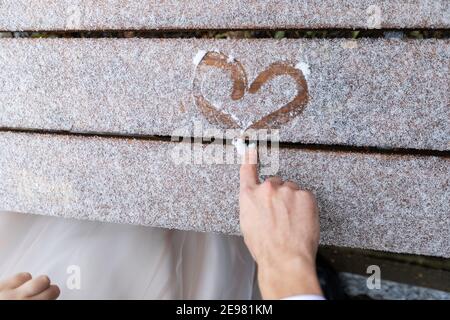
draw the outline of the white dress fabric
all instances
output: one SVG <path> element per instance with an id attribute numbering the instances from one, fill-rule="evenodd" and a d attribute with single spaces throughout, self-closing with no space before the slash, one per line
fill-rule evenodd
<path id="1" fill-rule="evenodd" d="M 255 264 L 241 237 L 171 230 L 156 228 L 76 220 L 6 212 L 0 212 L 0 279 L 22 272 L 29 272 L 34 276 L 45 274 L 62 289 L 60 299 L 250 299 L 254 297 L 255 271 Z M 78 268 L 80 289 L 73 288 L 69 280 L 74 273 L 73 268 Z"/>

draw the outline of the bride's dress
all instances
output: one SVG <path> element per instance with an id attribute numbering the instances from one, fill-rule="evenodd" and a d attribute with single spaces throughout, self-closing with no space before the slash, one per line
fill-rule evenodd
<path id="1" fill-rule="evenodd" d="M 33 275 L 47 274 L 53 282 L 61 288 L 61 299 L 251 299 L 253 294 L 255 267 L 253 260 L 240 237 L 201 233 L 177 231 L 155 228 L 84 221 L 24 214 L 0 212 L 0 280 L 19 272 L 29 272 Z M 73 289 L 68 279 L 79 270 L 80 289 Z"/>

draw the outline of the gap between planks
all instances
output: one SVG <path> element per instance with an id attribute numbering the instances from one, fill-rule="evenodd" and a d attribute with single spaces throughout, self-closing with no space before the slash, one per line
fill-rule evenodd
<path id="1" fill-rule="evenodd" d="M 272 29 L 268 28 L 254 29 L 192 29 L 188 30 L 166 29 L 162 29 L 156 30 L 125 29 L 121 30 L 69 30 L 0 30 L 1 33 L 20 33 L 19 38 L 109 38 L 169 38 L 178 39 L 190 38 L 213 39 L 318 39 L 334 39 L 338 38 L 347 39 L 374 38 L 385 38 L 388 34 L 398 33 L 402 35 L 404 39 L 450 39 L 450 29 L 441 28 L 437 29 L 421 28 L 357 29 Z M 279 32 L 283 33 L 282 38 L 276 38 Z M 419 38 L 416 32 L 420 33 Z M 228 35 L 223 35 L 227 33 L 231 33 Z"/>
<path id="2" fill-rule="evenodd" d="M 315 151 L 321 152 L 348 153 L 375 154 L 380 154 L 396 156 L 440 157 L 446 159 L 450 159 L 450 151 L 407 148 L 386 148 L 370 146 L 361 146 L 330 144 L 322 144 L 291 142 L 283 142 L 279 141 L 279 148 Z M 182 141 L 176 141 L 172 136 L 123 134 L 119 133 L 83 132 L 73 132 L 61 130 L 50 130 L 0 127 L 0 132 L 22 133 L 48 135 L 68 136 L 81 137 L 95 137 L 107 139 L 129 139 L 178 143 L 185 143 L 189 142 L 207 144 L 214 143 L 231 145 L 231 139 L 217 139 L 209 141 L 198 140 L 202 138 L 190 136 L 186 137 L 179 137 Z"/>

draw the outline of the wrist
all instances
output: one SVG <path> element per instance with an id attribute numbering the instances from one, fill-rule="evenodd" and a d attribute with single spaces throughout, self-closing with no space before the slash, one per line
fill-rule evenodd
<path id="1" fill-rule="evenodd" d="M 288 261 L 284 261 L 273 265 L 261 264 L 258 265 L 258 281 L 262 296 L 265 299 L 280 299 L 297 295 L 323 295 L 318 279 L 314 261 L 308 261 L 308 259 L 295 258 Z"/>

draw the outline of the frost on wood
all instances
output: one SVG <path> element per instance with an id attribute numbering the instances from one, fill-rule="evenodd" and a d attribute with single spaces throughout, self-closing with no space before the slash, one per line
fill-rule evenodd
<path id="1" fill-rule="evenodd" d="M 291 0 L 269 0 L 259 1 L 237 0 L 193 0 L 189 1 L 169 0 L 162 1 L 148 0 L 117 0 L 99 1 L 47 0 L 43 6 L 42 0 L 2 0 L 0 8 L 0 30 L 80 30 L 189 29 L 242 29 L 253 28 L 257 29 L 270 28 L 276 29 L 299 28 L 313 29 L 318 28 L 356 28 L 367 29 L 390 28 L 448 28 L 450 24 L 448 0 L 434 0 L 430 1 L 416 0 L 311 0 L 307 1 Z"/>
<path id="2" fill-rule="evenodd" d="M 176 164 L 173 160 L 173 152 L 184 143 L 158 142 L 128 139 L 0 133 L 0 210 L 59 216 L 83 219 L 166 227 L 170 228 L 231 233 L 238 233 L 239 164 Z M 446 158 L 383 155 L 280 149 L 279 175 L 284 179 L 299 183 L 301 187 L 314 191 L 320 205 L 321 241 L 325 244 L 450 257 L 450 221 L 447 216 L 450 211 L 450 192 L 448 185 L 450 162 Z M 262 156 L 261 162 L 265 163 L 269 160 Z"/>
<path id="3" fill-rule="evenodd" d="M 347 40 L 235 40 L 219 41 L 200 39 L 159 40 L 153 39 L 0 39 L 0 82 L 2 86 L 0 97 L 0 126 L 70 131 L 154 135 L 170 136 L 177 130 L 183 129 L 189 135 L 193 134 L 193 122 L 199 122 L 206 129 L 218 128 L 207 111 L 198 108 L 193 98 L 193 81 L 198 78 L 201 94 L 215 109 L 214 115 L 223 114 L 217 122 L 223 126 L 247 128 L 260 119 L 272 113 L 295 97 L 299 89 L 290 76 L 282 75 L 265 82 L 254 95 L 248 90 L 233 90 L 233 82 L 229 72 L 219 68 L 204 66 L 204 56 L 197 67 L 192 60 L 200 50 L 226 55 L 228 65 L 242 65 L 249 88 L 261 73 L 274 63 L 301 67 L 303 74 L 311 72 L 307 78 L 308 102 L 298 115 L 291 116 L 280 127 L 280 141 L 311 143 L 444 150 L 449 150 L 450 123 L 449 90 L 450 75 L 448 62 L 450 58 L 449 40 L 393 41 L 383 39 Z M 308 63 L 309 69 L 298 66 L 299 62 Z"/>
<path id="4" fill-rule="evenodd" d="M 207 51 L 203 50 L 199 50 L 195 56 L 193 60 L 193 63 L 196 67 L 199 64 L 207 53 Z"/>
<path id="5" fill-rule="evenodd" d="M 236 149 L 237 154 L 240 156 L 244 156 L 249 149 L 254 149 L 256 148 L 256 144 L 253 142 L 252 142 L 247 145 L 246 144 L 244 139 L 240 138 L 236 138 L 234 139 L 233 139 L 232 143 Z"/>
<path id="6" fill-rule="evenodd" d="M 311 72 L 310 68 L 308 64 L 304 62 L 300 62 L 296 64 L 295 67 L 296 68 L 302 71 L 302 72 L 306 79 L 310 78 L 309 77 Z"/>

